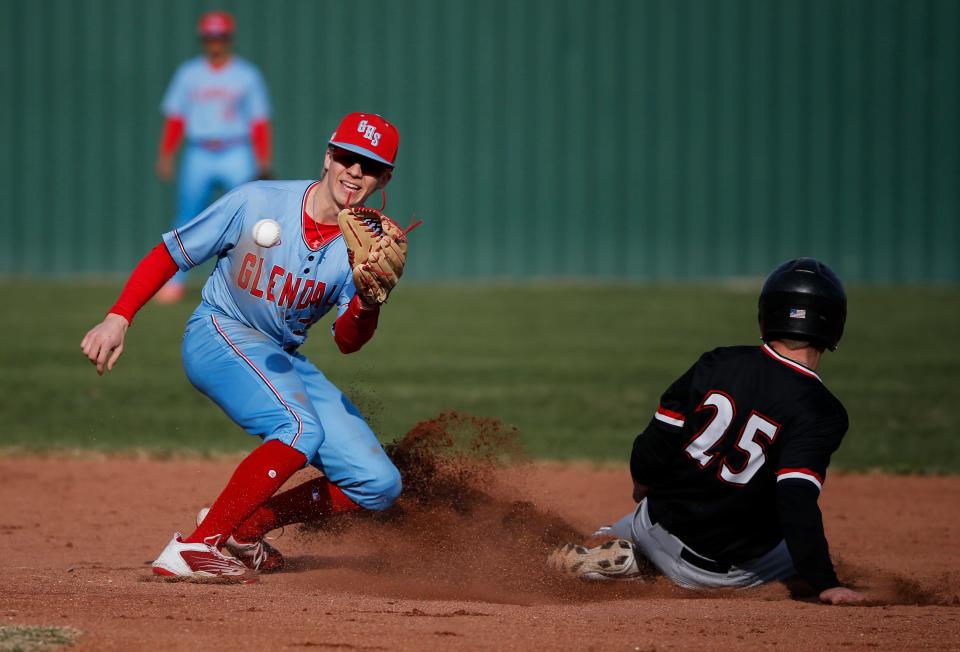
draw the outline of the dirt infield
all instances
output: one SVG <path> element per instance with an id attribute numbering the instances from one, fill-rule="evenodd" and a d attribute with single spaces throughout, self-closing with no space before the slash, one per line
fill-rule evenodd
<path id="1" fill-rule="evenodd" d="M 830 476 L 822 501 L 828 533 L 842 576 L 869 594 L 876 604 L 868 607 L 828 607 L 791 595 L 781 584 L 747 592 L 692 594 L 661 581 L 590 585 L 555 578 L 542 569 L 542 552 L 551 541 L 614 519 L 631 509 L 627 469 L 584 465 L 535 465 L 498 472 L 491 496 L 445 510 L 407 509 L 401 518 L 355 519 L 325 530 L 289 529 L 275 543 L 289 558 L 291 569 L 248 586 L 152 582 L 148 565 L 177 528 L 189 532 L 195 510 L 214 497 L 232 471 L 237 459 L 168 461 L 124 458 L 0 456 L 0 540 L 5 554 L 0 569 L 0 624 L 70 625 L 81 630 L 78 650 L 178 649 L 609 649 L 642 650 L 712 648 L 725 649 L 960 649 L 960 477 Z"/>

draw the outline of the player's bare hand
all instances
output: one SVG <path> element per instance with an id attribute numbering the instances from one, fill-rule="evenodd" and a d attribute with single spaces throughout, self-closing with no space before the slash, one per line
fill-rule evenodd
<path id="1" fill-rule="evenodd" d="M 827 589 L 820 593 L 819 598 L 821 602 L 832 605 L 849 604 L 855 604 L 864 602 L 867 598 L 863 594 L 845 587 L 835 587 Z"/>
<path id="2" fill-rule="evenodd" d="M 174 165 L 173 158 L 170 156 L 159 155 L 157 159 L 155 168 L 157 176 L 161 181 L 166 182 L 171 181 L 174 175 Z"/>
<path id="3" fill-rule="evenodd" d="M 104 369 L 111 371 L 123 351 L 125 335 L 130 324 L 124 317 L 110 312 L 102 322 L 94 327 L 86 334 L 81 343 L 81 352 L 96 366 L 98 374 L 103 375 Z"/>

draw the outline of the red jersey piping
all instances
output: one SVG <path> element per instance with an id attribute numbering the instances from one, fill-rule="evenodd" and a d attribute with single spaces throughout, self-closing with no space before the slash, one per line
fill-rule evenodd
<path id="1" fill-rule="evenodd" d="M 761 348 L 768 356 L 802 374 L 816 379 L 821 380 L 819 376 L 815 372 L 803 365 L 777 353 L 769 344 L 764 343 Z"/>

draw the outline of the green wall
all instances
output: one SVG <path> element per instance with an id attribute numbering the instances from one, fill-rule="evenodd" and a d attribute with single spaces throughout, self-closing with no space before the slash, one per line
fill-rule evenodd
<path id="1" fill-rule="evenodd" d="M 221 6 L 234 12 L 239 24 L 238 49 L 265 72 L 274 105 L 278 176 L 294 179 L 316 176 L 326 138 L 342 114 L 355 109 L 382 113 L 398 125 L 402 136 L 399 166 L 390 192 L 390 211 L 402 219 L 414 212 L 428 223 L 414 234 L 410 275 L 430 279 L 560 277 L 679 279 L 762 274 L 782 259 L 803 254 L 823 257 L 851 281 L 902 282 L 960 280 L 958 95 L 960 3 L 955 0 L 544 0 L 256 1 L 0 0 L 0 132 L 4 141 L 0 158 L 0 274 L 92 274 L 125 272 L 159 237 L 173 213 L 173 190 L 153 177 L 161 95 L 178 62 L 195 53 L 194 23 L 202 10 Z"/>

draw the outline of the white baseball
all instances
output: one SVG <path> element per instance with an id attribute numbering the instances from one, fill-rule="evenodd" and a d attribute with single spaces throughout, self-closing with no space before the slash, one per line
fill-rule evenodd
<path id="1" fill-rule="evenodd" d="M 272 247 L 280 243 L 281 231 L 279 223 L 272 219 L 266 218 L 259 221 L 253 226 L 252 235 L 256 244 L 262 247 Z"/>

